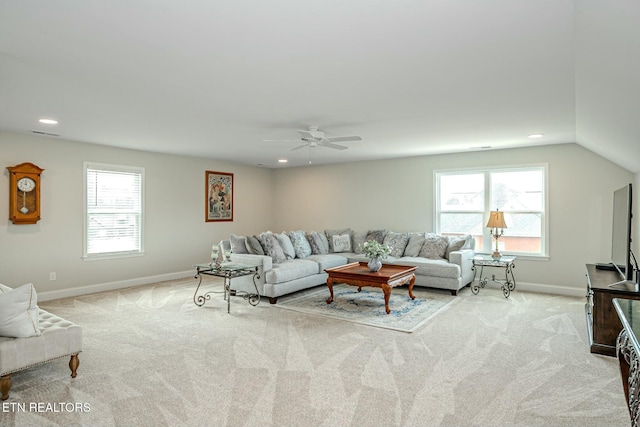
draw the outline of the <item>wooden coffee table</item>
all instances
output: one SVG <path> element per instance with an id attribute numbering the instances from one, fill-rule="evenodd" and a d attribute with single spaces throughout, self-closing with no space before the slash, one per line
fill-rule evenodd
<path id="1" fill-rule="evenodd" d="M 355 262 L 341 266 L 324 270 L 328 273 L 327 285 L 330 292 L 330 296 L 326 301 L 327 305 L 333 301 L 333 283 L 344 283 L 358 287 L 359 292 L 363 286 L 369 286 L 381 288 L 384 294 L 385 306 L 386 313 L 390 314 L 389 303 L 392 288 L 398 286 L 409 283 L 408 292 L 411 299 L 415 299 L 412 290 L 415 280 L 415 276 L 414 271 L 418 268 L 414 266 L 410 266 L 383 264 L 382 268 L 376 272 L 370 272 L 366 262 Z"/>

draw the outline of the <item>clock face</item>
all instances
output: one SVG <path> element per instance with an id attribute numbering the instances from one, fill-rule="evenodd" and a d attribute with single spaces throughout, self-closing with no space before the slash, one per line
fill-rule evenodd
<path id="1" fill-rule="evenodd" d="M 17 186 L 20 191 L 26 192 L 30 192 L 34 190 L 36 184 L 34 180 L 25 176 L 17 181 Z"/>

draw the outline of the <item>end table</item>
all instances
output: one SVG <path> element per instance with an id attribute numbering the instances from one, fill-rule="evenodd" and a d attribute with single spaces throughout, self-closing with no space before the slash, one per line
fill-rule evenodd
<path id="1" fill-rule="evenodd" d="M 484 288 L 489 281 L 490 280 L 500 284 L 505 298 L 509 297 L 511 292 L 516 288 L 516 283 L 513 271 L 515 267 L 515 256 L 503 256 L 497 260 L 488 255 L 476 255 L 472 261 L 472 270 L 474 270 L 474 277 L 471 286 L 471 290 L 473 294 L 478 294 L 480 288 Z M 483 276 L 484 267 L 504 268 L 505 272 L 505 280 L 503 281 L 496 278 L 495 274 L 492 275 L 491 279 Z M 480 266 L 480 272 L 478 284 L 475 280 L 478 268 Z"/>
<path id="2" fill-rule="evenodd" d="M 213 276 L 224 278 L 224 298 L 227 302 L 227 310 L 230 314 L 230 302 L 231 296 L 240 295 L 253 306 L 259 305 L 260 297 L 255 279 L 259 278 L 258 267 L 235 263 L 213 264 L 195 264 L 196 270 L 195 278 L 200 280 L 194 294 L 194 303 L 198 306 L 204 305 L 206 301 L 212 298 L 210 294 L 216 291 L 210 291 L 198 296 L 198 291 L 202 281 L 202 274 Z M 253 282 L 256 293 L 252 293 L 241 291 L 231 290 L 231 279 L 238 277 L 245 276 L 253 274 Z"/>

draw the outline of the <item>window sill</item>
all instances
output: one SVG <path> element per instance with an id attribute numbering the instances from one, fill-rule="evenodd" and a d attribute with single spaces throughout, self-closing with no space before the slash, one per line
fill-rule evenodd
<path id="1" fill-rule="evenodd" d="M 83 258 L 84 261 L 94 261 L 114 259 L 130 258 L 135 257 L 144 256 L 144 252 L 128 252 L 124 253 L 112 253 L 106 254 L 84 255 Z"/>

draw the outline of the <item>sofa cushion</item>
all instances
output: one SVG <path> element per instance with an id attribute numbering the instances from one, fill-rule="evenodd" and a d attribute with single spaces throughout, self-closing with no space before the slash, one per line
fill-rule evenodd
<path id="1" fill-rule="evenodd" d="M 461 275 L 461 270 L 459 265 L 450 263 L 443 259 L 429 259 L 421 257 L 405 257 L 400 258 L 394 263 L 403 265 L 416 266 L 417 268 L 414 274 L 419 275 L 428 276 L 458 279 Z"/>
<path id="2" fill-rule="evenodd" d="M 284 232 L 275 235 L 282 249 L 286 259 L 292 259 L 296 256 L 294 247 L 288 235 Z"/>
<path id="3" fill-rule="evenodd" d="M 324 233 L 314 232 L 316 231 L 311 231 L 306 235 L 312 250 L 312 254 L 328 254 L 328 241 Z"/>
<path id="4" fill-rule="evenodd" d="M 456 251 L 460 250 L 464 247 L 467 242 L 466 238 L 462 237 L 454 236 L 449 236 L 449 243 L 447 247 L 446 252 L 445 258 L 448 260 L 450 259 L 450 254 L 452 251 Z"/>
<path id="5" fill-rule="evenodd" d="M 333 237 L 339 235 L 349 235 L 349 248 L 351 245 L 350 241 L 351 237 L 351 228 L 344 228 L 342 229 L 326 229 L 324 232 L 328 242 L 329 248 L 329 253 L 340 252 L 345 252 L 345 250 L 336 251 L 333 244 Z"/>
<path id="6" fill-rule="evenodd" d="M 246 240 L 247 250 L 249 254 L 260 255 L 265 255 L 264 249 L 263 248 L 260 242 L 257 237 L 258 236 L 246 236 Z"/>
<path id="7" fill-rule="evenodd" d="M 32 283 L 28 283 L 13 289 L 4 285 L 0 285 L 0 336 L 18 338 L 31 337 L 40 335 L 39 322 L 39 309 L 37 305 L 37 294 Z"/>
<path id="8" fill-rule="evenodd" d="M 285 261 L 286 257 L 275 235 L 271 232 L 263 232 L 257 237 L 260 243 L 264 250 L 265 254 L 271 257 L 274 263 L 279 263 Z"/>
<path id="9" fill-rule="evenodd" d="M 379 230 L 369 230 L 366 237 L 365 241 L 375 240 L 379 243 L 384 245 L 384 239 L 387 233 L 387 229 L 383 229 Z"/>
<path id="10" fill-rule="evenodd" d="M 343 265 L 348 262 L 347 257 L 341 254 L 327 254 L 325 255 L 311 255 L 304 259 L 312 261 L 318 264 L 318 273 L 323 273 L 325 269 L 331 268 Z"/>
<path id="11" fill-rule="evenodd" d="M 418 256 L 431 259 L 438 259 L 445 258 L 446 254 L 446 250 L 450 241 L 446 237 L 430 233 L 425 234 L 425 240 Z"/>
<path id="12" fill-rule="evenodd" d="M 389 231 L 386 235 L 384 239 L 384 244 L 388 245 L 391 249 L 389 255 L 397 257 L 401 257 L 403 255 L 409 239 L 408 235 L 405 233 L 400 233 Z"/>
<path id="13" fill-rule="evenodd" d="M 265 273 L 265 282 L 273 284 L 282 283 L 316 274 L 318 274 L 318 263 L 308 260 L 294 259 L 292 260 L 287 260 L 273 265 L 273 268 Z"/>
<path id="14" fill-rule="evenodd" d="M 297 258 L 304 258 L 308 256 L 312 253 L 311 247 L 304 231 L 290 231 L 289 236 L 291 241 Z"/>
<path id="15" fill-rule="evenodd" d="M 408 242 L 403 255 L 411 257 L 415 257 L 419 256 L 420 251 L 423 245 L 425 240 L 424 233 L 418 233 L 420 234 L 413 233 L 409 233 L 409 237 Z"/>
<path id="16" fill-rule="evenodd" d="M 367 236 L 368 232 L 369 231 L 353 231 L 352 234 L 352 251 L 355 253 L 362 253 L 362 248 Z"/>
<path id="17" fill-rule="evenodd" d="M 230 243 L 231 252 L 238 254 L 248 254 L 247 245 L 247 241 L 245 236 L 240 236 L 233 234 L 231 234 L 229 239 Z"/>

